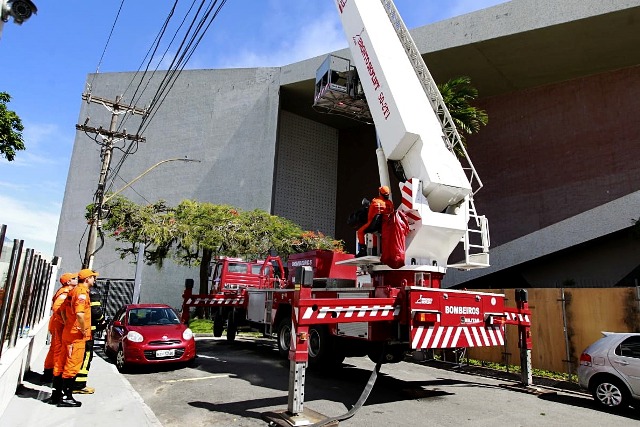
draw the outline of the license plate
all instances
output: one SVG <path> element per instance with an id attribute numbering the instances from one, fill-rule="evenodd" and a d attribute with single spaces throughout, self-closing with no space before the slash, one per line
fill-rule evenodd
<path id="1" fill-rule="evenodd" d="M 170 357 L 175 356 L 175 349 L 170 349 L 166 350 L 156 350 L 156 357 Z"/>

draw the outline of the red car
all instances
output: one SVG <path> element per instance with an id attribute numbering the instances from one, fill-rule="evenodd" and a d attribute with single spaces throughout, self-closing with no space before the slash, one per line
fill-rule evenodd
<path id="1" fill-rule="evenodd" d="M 111 357 L 115 356 L 115 363 L 118 370 L 123 371 L 132 365 L 149 365 L 181 362 L 186 363 L 192 363 L 196 356 L 196 346 L 193 332 L 184 324 L 180 320 L 176 313 L 170 306 L 163 304 L 127 304 L 120 309 L 106 328 L 105 344 L 104 349 L 106 354 Z"/>

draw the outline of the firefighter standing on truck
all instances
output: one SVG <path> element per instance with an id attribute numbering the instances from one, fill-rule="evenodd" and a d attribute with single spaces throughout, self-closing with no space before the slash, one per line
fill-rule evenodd
<path id="1" fill-rule="evenodd" d="M 95 388 L 87 386 L 88 375 L 93 357 L 94 340 L 96 333 L 105 329 L 106 323 L 104 313 L 101 302 L 101 291 L 94 285 L 89 288 L 89 292 L 91 309 L 91 338 L 85 342 L 85 351 L 83 361 L 80 370 L 75 378 L 73 393 L 80 394 L 94 394 Z"/>
<path id="2" fill-rule="evenodd" d="M 381 220 L 381 216 L 391 214 L 394 212 L 394 205 L 390 198 L 390 190 L 388 186 L 381 186 L 379 189 L 379 195 L 372 200 L 369 206 L 368 213 L 368 219 L 366 223 L 358 229 L 357 233 L 358 245 L 357 257 L 367 256 L 367 249 L 365 241 L 365 233 L 370 232 L 380 231 Z M 378 245 L 374 240 L 374 247 Z"/>
<path id="3" fill-rule="evenodd" d="M 64 310 L 63 318 L 65 322 L 62 337 L 64 349 L 63 355 L 64 367 L 62 374 L 62 380 L 63 396 L 57 406 L 62 407 L 79 407 L 82 403 L 74 399 L 72 395 L 76 376 L 81 368 L 85 353 L 85 342 L 91 339 L 91 311 L 89 289 L 94 283 L 98 273 L 88 269 L 83 269 L 78 274 L 79 284 L 69 292 L 69 296 L 63 305 Z"/>
<path id="4" fill-rule="evenodd" d="M 61 382 L 62 366 L 55 361 L 60 360 L 63 349 L 62 344 L 62 333 L 64 325 L 60 310 L 69 293 L 77 284 L 77 273 L 63 273 L 59 280 L 62 285 L 55 293 L 52 299 L 52 314 L 49 321 L 48 328 L 50 335 L 50 346 L 44 362 L 44 370 L 41 378 L 42 382 L 46 383 L 53 382 L 52 386 L 53 390 L 50 398 L 46 399 L 46 403 L 57 404 L 62 396 L 62 386 Z"/>

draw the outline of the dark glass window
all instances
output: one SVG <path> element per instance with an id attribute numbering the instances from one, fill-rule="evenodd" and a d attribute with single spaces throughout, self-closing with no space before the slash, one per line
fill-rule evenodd
<path id="1" fill-rule="evenodd" d="M 631 336 L 624 340 L 616 349 L 615 353 L 620 356 L 636 358 L 640 359 L 640 336 Z"/>

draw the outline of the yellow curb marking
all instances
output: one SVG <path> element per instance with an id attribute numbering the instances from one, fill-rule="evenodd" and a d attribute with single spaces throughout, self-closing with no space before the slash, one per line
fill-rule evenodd
<path id="1" fill-rule="evenodd" d="M 231 375 L 229 374 L 222 374 L 220 375 L 214 375 L 205 377 L 189 378 L 174 380 L 169 380 L 161 381 L 164 383 L 174 383 L 179 382 L 194 381 L 219 378 L 229 377 Z"/>

